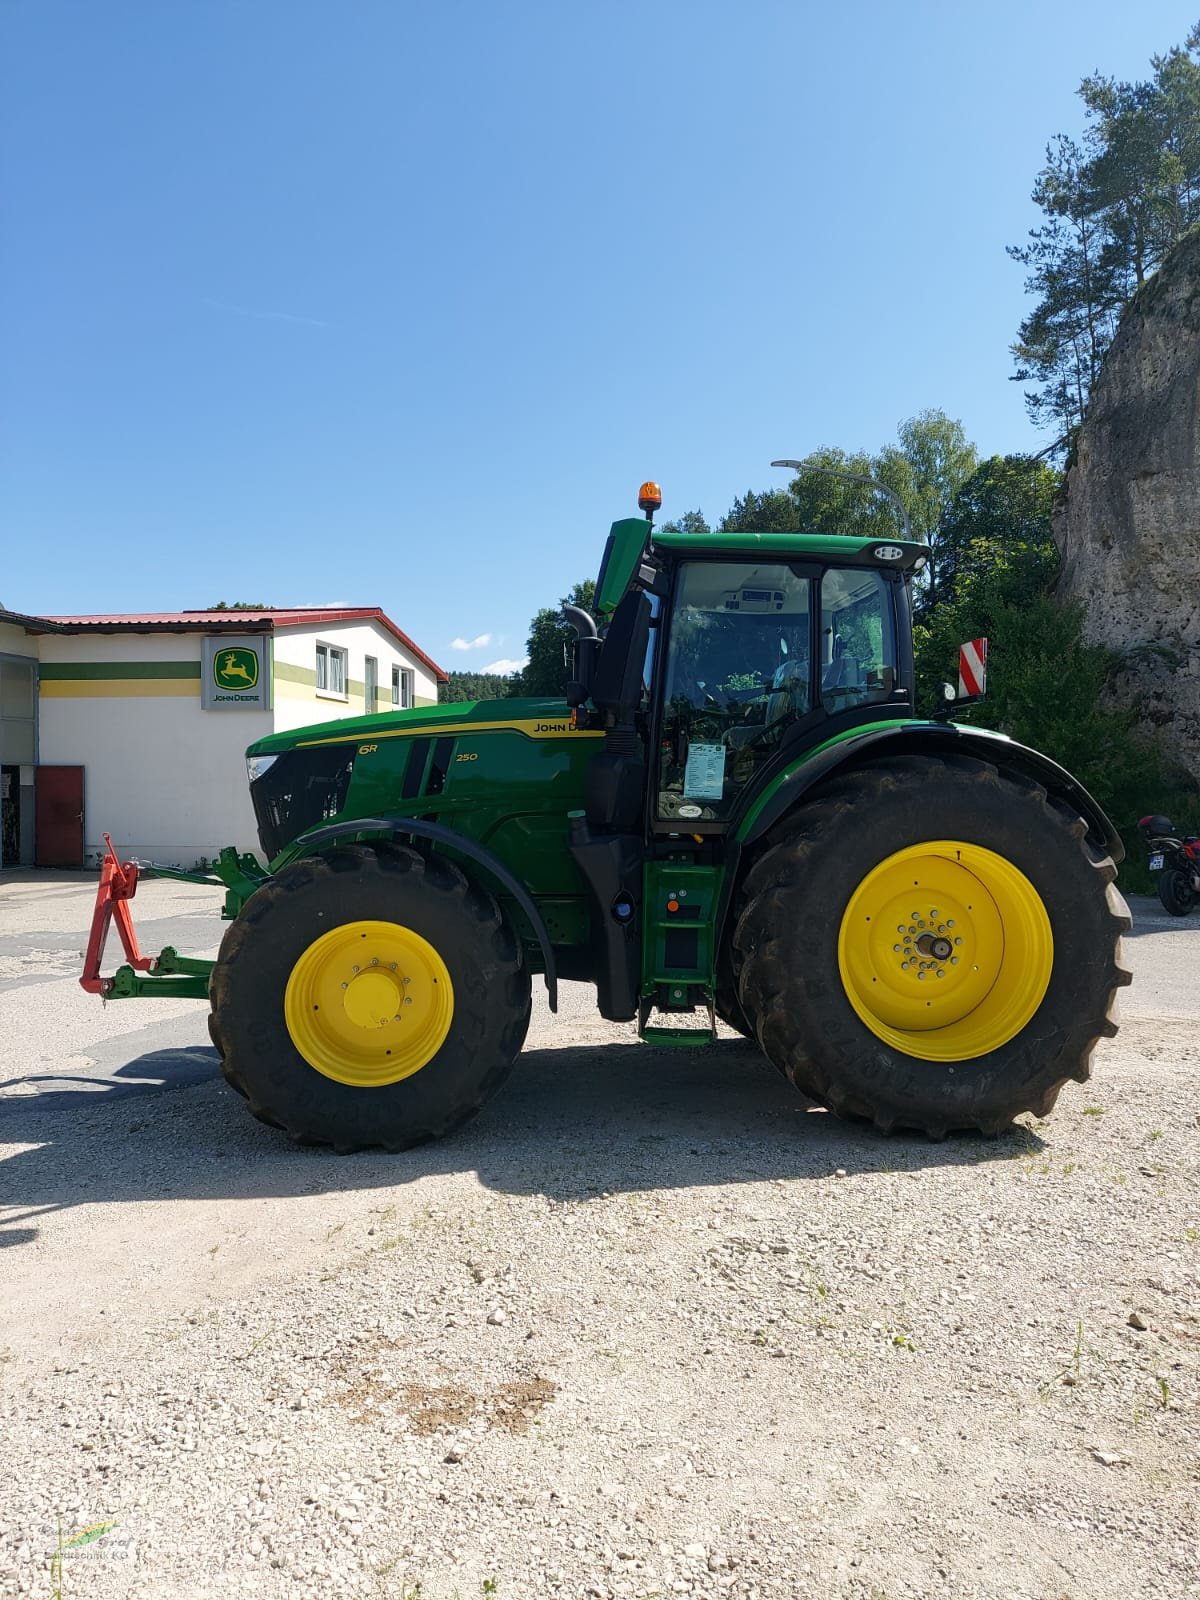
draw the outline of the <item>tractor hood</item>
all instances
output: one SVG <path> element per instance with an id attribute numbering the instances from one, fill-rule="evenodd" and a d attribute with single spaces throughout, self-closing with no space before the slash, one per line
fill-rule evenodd
<path id="1" fill-rule="evenodd" d="M 544 698 L 515 698 L 499 700 L 464 702 L 348 717 L 268 735 L 252 743 L 246 750 L 247 761 L 299 749 L 409 737 L 452 736 L 459 733 L 510 728 L 533 735 L 567 732 L 570 714 L 564 700 Z"/>
<path id="2" fill-rule="evenodd" d="M 263 855 L 272 862 L 309 831 L 336 822 L 410 814 L 451 821 L 465 810 L 482 822 L 489 796 L 503 811 L 507 802 L 532 812 L 578 804 L 586 755 L 594 735 L 576 728 L 565 702 L 559 699 L 508 699 L 428 707 L 346 718 L 269 735 L 247 749 L 248 779 Z"/>

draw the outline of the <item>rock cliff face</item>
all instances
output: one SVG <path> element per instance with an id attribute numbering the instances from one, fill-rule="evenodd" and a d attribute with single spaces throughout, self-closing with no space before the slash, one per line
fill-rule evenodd
<path id="1" fill-rule="evenodd" d="M 1076 462 L 1069 472 L 1065 505 L 1055 522 L 1055 534 L 1064 560 L 1058 596 L 1083 605 L 1087 638 L 1121 652 L 1128 662 L 1115 691 L 1120 701 L 1135 706 L 1146 729 L 1171 729 L 1180 761 L 1200 777 L 1200 233 L 1183 240 L 1127 309 L 1090 400 L 1088 419 L 1080 434 Z"/>

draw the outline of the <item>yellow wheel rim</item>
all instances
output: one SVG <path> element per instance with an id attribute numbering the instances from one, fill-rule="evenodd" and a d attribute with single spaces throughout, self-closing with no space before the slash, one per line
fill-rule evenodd
<path id="1" fill-rule="evenodd" d="M 381 1088 L 415 1074 L 434 1057 L 447 1036 L 454 1013 L 453 987 L 447 967 L 435 948 L 419 934 L 397 923 L 365 920 L 346 923 L 318 937 L 297 960 L 285 988 L 284 1019 L 294 1046 L 308 1064 L 333 1081 L 356 1087 Z"/>
<path id="2" fill-rule="evenodd" d="M 975 1059 L 1005 1045 L 1029 1023 L 1045 995 L 1053 965 L 1053 936 L 1047 911 L 1032 884 L 1010 861 L 978 845 L 939 839 L 907 848 L 885 859 L 862 880 L 845 909 L 839 932 L 838 962 L 845 993 L 858 1016 L 877 1038 L 907 1055 L 939 1063 Z"/>

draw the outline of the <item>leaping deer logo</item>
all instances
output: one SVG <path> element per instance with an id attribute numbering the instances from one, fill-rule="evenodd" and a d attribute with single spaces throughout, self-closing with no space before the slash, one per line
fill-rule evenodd
<path id="1" fill-rule="evenodd" d="M 219 654 L 215 663 L 214 676 L 219 687 L 229 689 L 240 687 L 251 689 L 256 686 L 258 679 L 258 663 L 256 655 L 247 648 L 228 649 Z"/>

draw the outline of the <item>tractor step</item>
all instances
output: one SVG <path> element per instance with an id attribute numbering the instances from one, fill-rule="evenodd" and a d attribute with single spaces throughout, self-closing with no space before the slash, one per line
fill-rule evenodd
<path id="1" fill-rule="evenodd" d="M 716 1037 L 715 1031 L 706 1027 L 689 1029 L 660 1027 L 645 1027 L 640 1036 L 643 1042 L 656 1046 L 673 1047 L 692 1047 L 704 1045 L 714 1041 Z"/>

